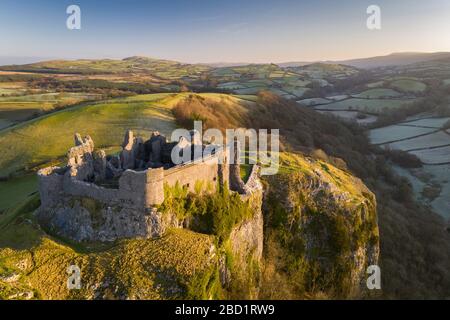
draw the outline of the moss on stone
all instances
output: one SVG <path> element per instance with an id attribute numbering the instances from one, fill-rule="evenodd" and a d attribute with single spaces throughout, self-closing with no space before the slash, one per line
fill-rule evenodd
<path id="1" fill-rule="evenodd" d="M 251 218 L 253 212 L 248 201 L 243 201 L 237 193 L 231 192 L 226 188 L 217 188 L 215 192 L 202 193 L 198 194 L 190 192 L 186 187 L 181 187 L 178 183 L 173 187 L 165 186 L 165 199 L 159 209 L 164 214 L 174 214 L 179 221 L 189 220 L 191 229 L 198 232 L 215 235 L 221 243 L 229 237 L 232 229 L 246 219 Z"/>
<path id="2" fill-rule="evenodd" d="M 319 160 L 308 159 L 294 154 L 284 153 L 280 156 L 283 169 L 279 175 L 266 178 L 269 192 L 266 197 L 266 239 L 274 239 L 280 246 L 280 251 L 276 251 L 278 256 L 268 256 L 269 263 L 275 263 L 280 272 L 290 279 L 294 279 L 287 284 L 295 296 L 306 298 L 320 296 L 343 298 L 349 296 L 359 285 L 358 280 L 365 271 L 364 265 L 360 266 L 356 256 L 362 248 L 362 255 L 367 255 L 362 262 L 366 264 L 373 258 L 370 252 L 376 252 L 378 247 L 378 230 L 375 197 L 360 180 L 341 170 Z"/>

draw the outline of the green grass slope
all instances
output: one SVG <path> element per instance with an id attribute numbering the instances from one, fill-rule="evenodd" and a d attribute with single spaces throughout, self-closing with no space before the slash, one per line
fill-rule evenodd
<path id="1" fill-rule="evenodd" d="M 136 56 L 127 58 L 120 60 L 107 59 L 93 60 L 89 59 L 71 60 L 57 60 L 47 61 L 24 65 L 3 66 L 1 69 L 7 71 L 20 71 L 41 73 L 80 74 L 107 74 L 130 73 L 145 73 L 154 75 L 154 76 L 166 79 L 179 79 L 186 76 L 192 76 L 196 77 L 201 73 L 209 70 L 209 66 L 185 64 L 173 61 Z"/>
<path id="2" fill-rule="evenodd" d="M 0 147 L 3 151 L 0 157 L 0 176 L 6 176 L 17 171 L 25 169 L 31 169 L 42 164 L 50 162 L 65 155 L 67 151 L 73 144 L 73 135 L 76 131 L 83 135 L 90 134 L 98 147 L 120 146 L 125 130 L 129 128 L 141 134 L 148 135 L 154 129 L 166 134 L 170 133 L 174 126 L 174 122 L 170 110 L 163 99 L 169 96 L 165 94 L 157 94 L 113 100 L 80 106 L 53 113 L 47 116 L 41 117 L 8 129 L 0 131 Z"/>
<path id="3" fill-rule="evenodd" d="M 94 94 L 84 93 L 59 93 L 56 92 L 52 93 L 47 93 L 7 96 L 0 97 L 0 117 L 11 125 L 31 118 L 61 107 L 81 102 L 81 101 L 98 99 L 101 96 Z M 0 129 L 2 129 L 1 124 Z"/>
<path id="4" fill-rule="evenodd" d="M 118 299 L 127 297 L 131 299 L 168 299 L 191 298 L 215 298 L 209 295 L 211 288 L 202 281 L 212 276 L 212 265 L 215 261 L 213 237 L 182 229 L 173 229 L 161 238 L 153 240 L 123 240 L 110 245 L 96 244 L 74 245 L 53 237 L 42 231 L 35 221 L 32 212 L 39 203 L 35 196 L 14 211 L 0 216 L 0 299 Z M 67 285 L 68 277 L 67 268 L 72 265 L 77 265 L 81 270 L 81 290 L 68 290 Z"/>

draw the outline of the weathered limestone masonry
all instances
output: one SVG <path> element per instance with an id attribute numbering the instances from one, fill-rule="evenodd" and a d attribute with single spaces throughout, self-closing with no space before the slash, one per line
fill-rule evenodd
<path id="1" fill-rule="evenodd" d="M 244 185 L 239 175 L 239 165 L 230 165 L 227 156 L 228 149 L 218 148 L 208 156 L 189 161 L 180 165 L 173 165 L 170 155 L 174 148 L 181 153 L 199 146 L 196 140 L 191 144 L 185 140 L 169 144 L 164 137 L 155 131 L 145 143 L 142 138 L 136 138 L 131 131 L 127 131 L 122 147 L 123 149 L 119 156 L 107 156 L 103 150 L 95 151 L 93 140 L 88 136 L 82 139 L 79 134 L 75 134 L 75 146 L 68 151 L 68 164 L 64 167 L 49 167 L 38 171 L 39 189 L 41 200 L 41 206 L 37 213 L 38 218 L 43 226 L 62 236 L 78 241 L 112 241 L 119 238 L 131 238 L 138 237 L 149 238 L 161 236 L 164 232 L 167 225 L 156 207 L 164 201 L 164 185 L 173 186 L 177 183 L 193 191 L 198 183 L 214 190 L 218 186 L 239 185 L 238 191 L 242 197 L 248 199 L 254 190 L 259 189 L 258 168 L 254 166 L 248 183 Z M 223 163 L 219 163 L 220 157 L 224 159 Z M 206 146 L 200 145 L 203 151 Z"/>
<path id="2" fill-rule="evenodd" d="M 242 200 L 249 201 L 250 204 L 254 213 L 252 218 L 243 222 L 233 230 L 230 236 L 231 249 L 235 255 L 240 255 L 243 261 L 249 261 L 245 259 L 250 256 L 258 261 L 262 258 L 263 244 L 263 220 L 262 207 L 263 187 L 259 178 L 259 167 L 254 165 L 248 179 L 243 188 L 244 192 L 240 194 Z"/>

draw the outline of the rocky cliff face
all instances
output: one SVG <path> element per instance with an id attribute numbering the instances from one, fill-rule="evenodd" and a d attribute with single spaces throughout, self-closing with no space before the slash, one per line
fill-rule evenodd
<path id="1" fill-rule="evenodd" d="M 219 269 L 222 286 L 227 289 L 226 294 L 226 298 L 253 299 L 257 299 L 259 295 L 260 280 L 261 276 L 260 272 L 263 265 L 264 233 L 264 223 L 262 209 L 262 200 L 263 192 L 262 187 L 253 189 L 252 194 L 248 195 L 247 200 L 251 203 L 252 217 L 243 221 L 234 227 L 227 242 L 222 246 L 222 256 L 219 262 Z M 256 183 L 260 186 L 260 182 Z"/>
<path id="2" fill-rule="evenodd" d="M 159 237 L 163 234 L 165 227 L 161 220 L 161 215 L 155 210 L 148 210 L 148 214 L 143 215 L 141 211 L 119 203 L 112 207 L 88 197 L 60 197 L 60 201 L 52 206 L 44 208 L 41 207 L 38 211 L 38 217 L 40 224 L 53 233 L 65 238 L 78 242 L 89 241 L 113 242 L 119 238 L 154 238 Z"/>
<path id="3" fill-rule="evenodd" d="M 283 154 L 280 175 L 267 177 L 264 207 L 266 216 L 266 256 L 268 264 L 278 276 L 291 279 L 291 284 L 287 283 L 292 298 L 338 297 L 342 298 L 361 297 L 368 293 L 366 286 L 366 268 L 378 262 L 379 251 L 377 218 L 375 197 L 359 179 L 322 161 L 318 161 L 291 154 Z"/>

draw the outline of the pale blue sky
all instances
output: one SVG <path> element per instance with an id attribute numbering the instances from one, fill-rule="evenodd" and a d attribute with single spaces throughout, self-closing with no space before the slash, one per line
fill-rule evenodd
<path id="1" fill-rule="evenodd" d="M 450 51 L 450 0 L 318 0 L 312 1 L 272 0 L 251 0 L 229 1 L 205 0 L 147 1 L 129 0 L 125 1 L 61 0 L 0 0 L 0 56 L 15 57 L 90 58 L 121 58 L 133 55 L 142 55 L 188 62 L 266 62 L 334 60 L 372 56 L 404 51 Z M 366 8 L 371 4 L 380 5 L 382 12 L 382 31 L 371 31 L 366 28 Z M 66 7 L 71 4 L 80 5 L 82 14 L 82 30 L 71 31 L 66 28 Z"/>

